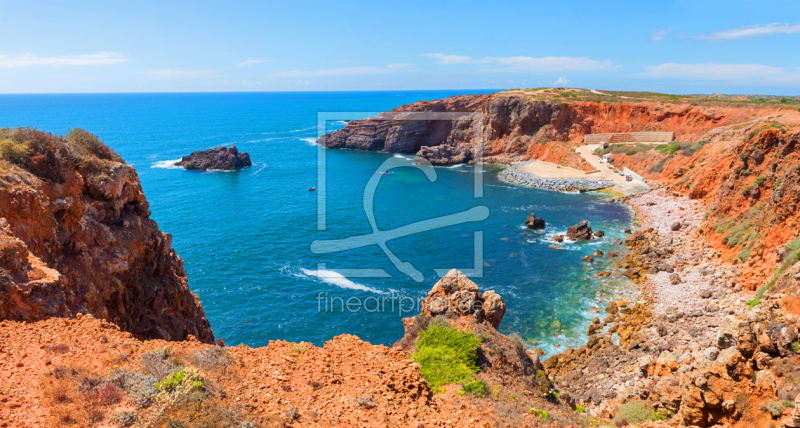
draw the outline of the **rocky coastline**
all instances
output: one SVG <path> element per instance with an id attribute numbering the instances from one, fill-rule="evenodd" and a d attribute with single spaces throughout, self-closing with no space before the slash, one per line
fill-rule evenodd
<path id="1" fill-rule="evenodd" d="M 670 422 L 652 422 L 650 426 L 705 426 L 724 425 L 765 426 L 786 417 L 791 427 L 793 407 L 783 403 L 793 403 L 800 390 L 793 368 L 800 364 L 796 348 L 800 319 L 787 311 L 782 294 L 770 293 L 751 310 L 745 304 L 750 297 L 736 281 L 738 267 L 719 262 L 719 251 L 697 237 L 705 209 L 702 205 L 664 188 L 621 200 L 634 208 L 640 227 L 625 239 L 624 261 L 618 261 L 615 274 L 631 278 L 643 297 L 641 301 L 613 300 L 604 310 L 604 318 L 597 317 L 589 328 L 589 342 L 578 349 L 569 348 L 543 362 L 546 372 L 562 392 L 576 399 L 596 417 L 610 418 L 627 402 L 644 402 Z"/>
<path id="2" fill-rule="evenodd" d="M 531 162 L 522 162 L 506 168 L 498 174 L 498 178 L 506 182 L 517 185 L 548 190 L 559 191 L 591 191 L 600 190 L 612 187 L 614 184 L 611 180 L 591 178 L 551 178 L 541 177 L 528 173 L 519 170 L 519 168 Z"/>

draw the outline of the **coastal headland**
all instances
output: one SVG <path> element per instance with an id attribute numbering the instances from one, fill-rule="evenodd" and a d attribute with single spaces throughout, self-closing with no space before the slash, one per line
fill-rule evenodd
<path id="1" fill-rule="evenodd" d="M 539 159 L 584 172 L 594 169 L 579 152 L 586 134 L 646 131 L 675 132 L 675 142 L 660 144 L 615 144 L 607 148 L 617 169 L 628 168 L 647 179 L 649 190 L 614 199 L 635 209 L 637 223 L 615 252 L 592 256 L 612 258 L 615 267 L 601 274 L 608 278 L 628 277 L 644 298 L 635 302 L 616 297 L 598 309 L 585 345 L 566 350 L 545 360 L 516 337 L 497 332 L 505 314 L 504 298 L 452 270 L 431 289 L 419 315 L 405 319 L 395 347 L 372 345 L 350 335 L 339 336 L 320 346 L 274 341 L 264 348 L 216 345 L 200 301 L 190 292 L 181 260 L 152 219 L 135 170 L 93 135 L 78 129 L 63 137 L 25 129 L 0 131 L 0 409 L 0 427 L 53 426 L 410 426 L 715 426 L 800 426 L 800 411 L 794 401 L 800 392 L 798 329 L 800 321 L 800 240 L 797 227 L 800 205 L 800 111 L 777 104 L 703 99 L 635 98 L 623 99 L 586 90 L 524 90 L 414 103 L 396 109 L 401 112 L 433 111 L 482 112 L 485 161 L 509 166 Z M 474 138 L 468 123 L 414 123 L 368 119 L 352 122 L 319 142 L 330 148 L 374 150 L 432 156 L 434 165 L 463 159 Z M 447 145 L 447 150 L 423 149 Z"/>

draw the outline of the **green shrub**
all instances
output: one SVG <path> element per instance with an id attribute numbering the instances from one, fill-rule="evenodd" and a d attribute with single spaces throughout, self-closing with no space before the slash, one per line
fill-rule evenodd
<path id="1" fill-rule="evenodd" d="M 621 406 L 613 420 L 615 422 L 625 421 L 632 425 L 640 424 L 647 421 L 654 421 L 665 420 L 664 416 L 648 406 L 646 402 L 637 400 L 635 401 L 631 401 Z"/>
<path id="2" fill-rule="evenodd" d="M 743 169 L 741 172 L 742 175 L 744 176 L 748 176 L 750 175 L 750 171 L 747 169 Z"/>
<path id="3" fill-rule="evenodd" d="M 174 372 L 156 384 L 156 389 L 163 391 L 173 391 L 186 382 L 190 382 L 191 387 L 196 390 L 201 390 L 204 386 L 202 382 L 198 378 L 197 370 L 189 369 L 185 371 L 183 370 Z"/>
<path id="4" fill-rule="evenodd" d="M 800 255 L 800 237 L 791 240 L 786 246 L 788 251 L 783 263 L 779 269 L 775 271 L 770 281 L 766 284 L 758 288 L 755 297 L 746 303 L 747 306 L 752 309 L 758 305 L 764 294 L 768 289 L 772 287 L 779 277 L 798 260 L 798 255 Z"/>
<path id="5" fill-rule="evenodd" d="M 23 142 L 18 142 L 7 138 L 0 141 L 0 157 L 1 157 L 15 164 L 23 164 L 28 160 L 31 150 L 27 143 Z"/>
<path id="6" fill-rule="evenodd" d="M 580 405 L 576 405 L 576 407 L 575 412 L 580 413 L 586 413 L 587 409 L 585 407 Z"/>
<path id="7" fill-rule="evenodd" d="M 635 150 L 631 150 L 624 153 L 628 156 L 631 156 L 636 154 L 638 152 Z"/>
<path id="8" fill-rule="evenodd" d="M 738 253 L 737 257 L 738 257 L 740 261 L 745 261 L 749 259 L 751 253 L 752 247 L 753 246 L 749 246 L 744 248 Z"/>
<path id="9" fill-rule="evenodd" d="M 100 141 L 98 137 L 80 128 L 76 128 L 69 131 L 67 135 L 67 139 L 72 146 L 78 151 L 85 155 L 93 155 L 100 159 L 121 162 L 122 160 L 119 155 L 110 148 Z"/>
<path id="10" fill-rule="evenodd" d="M 427 329 L 419 333 L 419 340 L 416 345 L 417 351 L 411 356 L 420 366 L 420 372 L 434 392 L 443 392 L 442 385 L 468 381 L 478 370 L 476 363 L 476 352 L 482 342 L 477 336 L 470 332 L 461 332 L 444 321 L 433 321 Z"/>
<path id="11" fill-rule="evenodd" d="M 534 408 L 530 408 L 529 413 L 534 415 L 538 417 L 540 419 L 545 422 L 547 422 L 551 420 L 550 412 Z"/>
<path id="12" fill-rule="evenodd" d="M 733 228 L 727 236 L 727 245 L 732 248 L 745 241 L 746 232 L 749 232 L 753 225 L 753 221 L 748 220 Z"/>
<path id="13" fill-rule="evenodd" d="M 480 380 L 475 379 L 464 384 L 461 389 L 458 393 L 459 396 L 467 394 L 470 394 L 480 398 L 484 397 L 488 394 L 489 390 L 488 385 L 484 382 Z"/>
<path id="14" fill-rule="evenodd" d="M 757 187 L 766 181 L 766 178 L 762 176 L 757 178 L 754 183 Z"/>

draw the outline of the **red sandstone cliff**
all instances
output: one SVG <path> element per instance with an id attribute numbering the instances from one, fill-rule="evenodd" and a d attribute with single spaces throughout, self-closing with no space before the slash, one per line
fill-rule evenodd
<path id="1" fill-rule="evenodd" d="M 157 223 L 149 218 L 150 212 L 135 170 L 95 137 L 81 130 L 73 130 L 66 138 L 33 130 L 3 128 L 0 132 L 0 276 L 0 319 L 34 321 L 52 317 L 69 317 L 79 313 L 87 313 L 111 322 L 141 338 L 180 340 L 192 335 L 203 342 L 212 342 L 214 337 L 200 302 L 189 289 L 182 260 L 171 247 L 171 235 L 159 231 Z"/>
<path id="2" fill-rule="evenodd" d="M 447 145 L 474 151 L 473 140 L 475 130 L 471 120 L 405 120 L 404 114 L 415 112 L 433 113 L 442 112 L 476 112 L 481 114 L 481 131 L 484 159 L 491 163 L 508 163 L 538 158 L 580 168 L 588 169 L 571 149 L 581 143 L 585 134 L 592 133 L 659 131 L 675 132 L 676 138 L 694 139 L 714 128 L 743 121 L 753 112 L 749 109 L 726 107 L 705 107 L 675 104 L 669 105 L 654 103 L 622 104 L 609 104 L 593 102 L 579 102 L 563 103 L 537 100 L 531 97 L 506 93 L 458 96 L 440 100 L 419 102 L 405 105 L 374 118 L 351 122 L 343 129 L 324 136 L 320 141 L 325 147 L 408 153 L 418 153 L 430 158 L 434 164 L 462 162 L 463 157 L 439 159 L 438 153 L 421 149 L 427 146 Z"/>

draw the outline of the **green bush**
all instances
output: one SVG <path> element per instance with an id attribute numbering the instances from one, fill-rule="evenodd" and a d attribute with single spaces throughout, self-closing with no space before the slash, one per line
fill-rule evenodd
<path id="1" fill-rule="evenodd" d="M 800 236 L 790 241 L 786 245 L 788 251 L 783 263 L 779 269 L 775 271 L 770 281 L 766 284 L 758 288 L 755 297 L 746 303 L 747 306 L 752 309 L 758 305 L 766 290 L 772 287 L 779 277 L 798 260 L 798 256 L 800 253 Z"/>
<path id="2" fill-rule="evenodd" d="M 643 401 L 635 400 L 637 401 L 631 401 L 621 406 L 613 420 L 615 422 L 625 421 L 629 424 L 633 425 L 640 424 L 647 421 L 655 421 L 664 420 L 665 417 L 650 407 Z"/>
<path id="3" fill-rule="evenodd" d="M 732 248 L 745 241 L 746 232 L 749 232 L 753 225 L 752 221 L 747 220 L 741 224 L 733 228 L 727 236 L 727 245 Z"/>
<path id="4" fill-rule="evenodd" d="M 443 392 L 442 384 L 460 383 L 469 380 L 479 369 L 476 364 L 476 352 L 482 342 L 477 336 L 470 332 L 461 332 L 444 321 L 433 321 L 427 329 L 419 333 L 419 340 L 416 345 L 417 351 L 411 356 L 420 366 L 420 372 L 434 392 Z"/>
<path id="5" fill-rule="evenodd" d="M 477 397 L 481 398 L 485 397 L 488 393 L 489 389 L 487 384 L 480 380 L 475 379 L 464 384 L 461 389 L 458 393 L 459 396 L 469 394 L 473 395 Z"/>
<path id="6" fill-rule="evenodd" d="M 23 142 L 18 142 L 7 138 L 0 141 L 0 157 L 1 157 L 15 164 L 24 164 L 29 157 L 31 150 L 27 143 Z"/>
<path id="7" fill-rule="evenodd" d="M 576 405 L 576 407 L 575 412 L 580 413 L 586 413 L 587 409 L 585 407 L 580 405 Z"/>
<path id="8" fill-rule="evenodd" d="M 551 420 L 550 412 L 534 408 L 530 408 L 529 413 L 534 415 L 538 417 L 540 419 L 545 422 L 547 422 Z"/>
<path id="9" fill-rule="evenodd" d="M 628 156 L 631 156 L 636 154 L 638 152 L 635 150 L 631 150 L 624 153 Z"/>
<path id="10" fill-rule="evenodd" d="M 121 162 L 123 161 L 120 156 L 110 148 L 100 141 L 98 137 L 80 128 L 76 128 L 69 131 L 67 135 L 67 139 L 72 146 L 78 151 L 85 155 L 93 155 L 100 159 Z"/>
<path id="11" fill-rule="evenodd" d="M 791 343 L 791 347 L 794 352 L 796 353 L 800 353 L 800 343 L 799 345 L 797 341 L 795 341 Z"/>
<path id="12" fill-rule="evenodd" d="M 745 248 L 744 248 L 738 253 L 737 257 L 738 257 L 740 261 L 745 261 L 749 259 L 751 253 L 752 247 L 753 246 L 749 246 Z"/>
<path id="13" fill-rule="evenodd" d="M 754 184 L 758 186 L 765 182 L 766 180 L 766 178 L 762 176 L 763 177 L 759 177 L 755 180 Z"/>
<path id="14" fill-rule="evenodd" d="M 713 226 L 717 234 L 721 234 L 726 232 L 736 225 L 736 220 L 737 219 L 733 218 L 726 221 L 717 223 Z"/>

